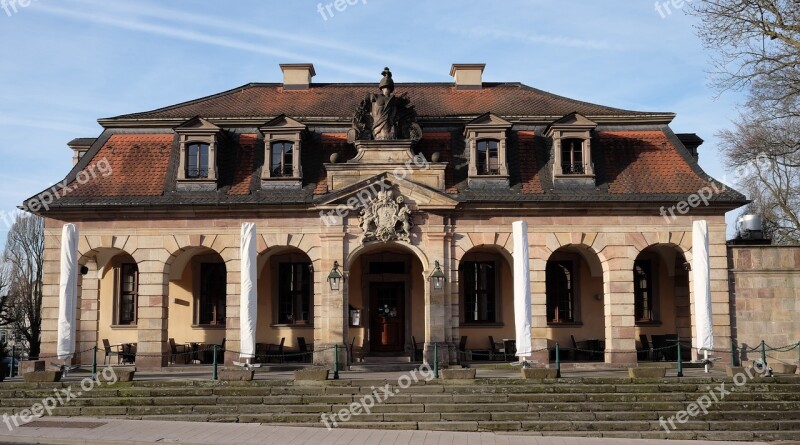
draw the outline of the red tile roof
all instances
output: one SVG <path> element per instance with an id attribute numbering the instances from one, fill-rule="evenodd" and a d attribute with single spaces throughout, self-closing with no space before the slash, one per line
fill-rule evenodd
<path id="1" fill-rule="evenodd" d="M 600 131 L 597 137 L 597 143 L 593 143 L 592 150 L 602 150 L 603 166 L 604 175 L 609 185 L 609 192 L 613 194 L 648 193 L 664 194 L 671 193 L 693 193 L 710 184 L 707 180 L 701 177 L 696 173 L 662 131 Z"/>
<path id="2" fill-rule="evenodd" d="M 253 175 L 254 166 L 255 162 L 254 159 L 258 135 L 256 134 L 241 134 L 239 140 L 239 146 L 237 147 L 236 166 L 234 173 L 233 184 L 229 190 L 229 194 L 234 195 L 247 195 L 250 191 L 250 187 Z"/>
<path id="3" fill-rule="evenodd" d="M 438 152 L 440 155 L 439 162 L 447 162 L 448 164 L 445 170 L 445 187 L 447 193 L 458 193 L 455 187 L 457 180 L 455 176 L 454 167 L 451 162 L 452 156 L 452 133 L 448 132 L 425 132 L 417 147 L 418 152 L 424 155 L 426 160 L 431 161 L 434 153 Z"/>
<path id="4" fill-rule="evenodd" d="M 350 119 L 361 101 L 371 92 L 377 92 L 377 84 L 313 84 L 309 90 L 297 91 L 285 91 L 280 84 L 249 84 L 238 88 L 196 100 L 151 111 L 120 116 L 110 119 L 186 119 L 199 115 L 205 118 L 267 118 L 283 114 L 299 119 L 315 117 Z M 487 83 L 482 90 L 474 91 L 457 90 L 450 84 L 425 83 L 421 84 L 396 84 L 396 94 L 409 93 L 412 103 L 420 117 L 475 116 L 490 112 L 504 117 L 523 116 L 561 116 L 574 112 L 589 116 L 632 116 L 652 113 L 623 110 L 575 100 L 559 96 L 517 83 Z"/>
<path id="5" fill-rule="evenodd" d="M 65 189 L 63 196 L 86 197 L 107 196 L 157 196 L 162 194 L 173 144 L 173 134 L 120 134 L 112 135 L 84 170 L 85 175 L 78 173 L 76 180 L 71 182 L 67 188 L 74 189 L 68 193 Z M 110 174 L 106 176 L 102 175 L 105 162 L 108 162 Z M 82 184 L 80 182 L 86 175 L 91 179 Z"/>

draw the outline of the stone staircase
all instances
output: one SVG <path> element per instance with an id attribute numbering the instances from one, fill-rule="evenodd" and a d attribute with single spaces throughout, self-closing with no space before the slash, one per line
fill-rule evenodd
<path id="1" fill-rule="evenodd" d="M 562 379 L 549 381 L 513 379 L 479 379 L 471 381 L 421 381 L 405 388 L 384 380 L 345 380 L 321 382 L 302 382 L 263 380 L 251 382 L 217 382 L 200 380 L 142 381 L 98 387 L 54 410 L 53 415 L 217 422 L 240 422 L 325 427 L 321 420 L 323 412 L 332 426 L 331 417 L 376 390 L 387 400 L 345 422 L 338 416 L 338 427 L 425 430 L 488 431 L 517 434 L 636 438 L 731 440 L 800 440 L 800 375 L 757 379 L 737 388 L 732 379 L 697 377 L 654 379 L 601 378 Z M 13 415 L 52 395 L 54 388 L 72 387 L 79 392 L 81 383 L 75 381 L 55 384 L 0 383 L 0 414 Z M 723 383 L 730 394 L 682 424 L 674 420 L 675 430 L 667 434 L 660 419 L 668 419 Z M 380 390 L 388 384 L 391 396 Z"/>

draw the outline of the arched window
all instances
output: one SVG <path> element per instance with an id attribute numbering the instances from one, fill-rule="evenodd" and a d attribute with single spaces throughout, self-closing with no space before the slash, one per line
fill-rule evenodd
<path id="1" fill-rule="evenodd" d="M 311 278 L 312 264 L 305 262 L 287 262 L 279 264 L 278 287 L 278 324 L 311 324 Z"/>
<path id="2" fill-rule="evenodd" d="M 586 170 L 583 154 L 583 147 L 584 141 L 580 139 L 565 139 L 561 141 L 561 155 L 562 173 L 566 175 L 571 174 L 585 174 Z"/>
<path id="3" fill-rule="evenodd" d="M 116 305 L 115 324 L 120 325 L 134 325 L 137 323 L 138 301 L 138 269 L 136 263 L 123 263 L 116 269 L 117 277 L 117 298 Z"/>
<path id="4" fill-rule="evenodd" d="M 638 322 L 652 322 L 657 320 L 655 308 L 655 301 L 653 291 L 652 263 L 647 260 L 637 260 L 634 264 L 633 274 L 635 305 L 635 320 Z"/>
<path id="5" fill-rule="evenodd" d="M 271 158 L 272 156 L 270 167 L 272 177 L 290 177 L 294 176 L 294 168 L 293 164 L 294 152 L 294 144 L 290 142 L 275 142 L 271 144 Z"/>
<path id="6" fill-rule="evenodd" d="M 476 153 L 476 162 L 477 170 L 479 175 L 499 175 L 499 155 L 498 153 L 499 141 L 495 140 L 482 140 L 477 142 Z"/>
<path id="7" fill-rule="evenodd" d="M 571 323 L 576 321 L 575 316 L 575 301 L 574 296 L 575 280 L 572 261 L 548 261 L 546 268 L 546 287 L 547 309 L 547 317 L 548 323 Z"/>
<path id="8" fill-rule="evenodd" d="M 186 167 L 185 178 L 207 178 L 209 175 L 209 144 L 201 143 L 192 143 L 187 146 L 186 153 Z"/>
<path id="9" fill-rule="evenodd" d="M 467 261 L 462 263 L 461 269 L 464 288 L 464 323 L 493 323 L 497 322 L 496 276 L 497 270 L 493 261 Z"/>

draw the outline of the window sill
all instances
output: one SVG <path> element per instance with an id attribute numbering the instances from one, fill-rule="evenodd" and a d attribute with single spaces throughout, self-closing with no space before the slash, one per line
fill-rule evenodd
<path id="1" fill-rule="evenodd" d="M 298 328 L 314 328 L 314 325 L 310 323 L 298 324 L 283 324 L 278 323 L 274 324 L 271 324 L 270 327 L 279 327 Z"/>
<path id="2" fill-rule="evenodd" d="M 655 320 L 657 321 L 636 321 L 635 324 L 637 326 L 661 326 L 663 323 L 660 321 Z"/>
<path id="3" fill-rule="evenodd" d="M 546 326 L 556 328 L 561 327 L 578 327 L 583 326 L 583 322 L 548 322 Z"/>
<path id="4" fill-rule="evenodd" d="M 195 330 L 224 330 L 226 329 L 226 325 L 222 324 L 223 325 L 216 324 L 218 325 L 199 325 L 195 324 L 190 327 Z"/>
<path id="5" fill-rule="evenodd" d="M 492 323 L 472 322 L 462 322 L 460 327 L 469 328 L 486 328 L 503 327 L 506 325 L 501 322 Z"/>
<path id="6" fill-rule="evenodd" d="M 123 330 L 128 329 L 133 330 L 138 328 L 136 324 L 126 325 L 113 325 L 114 324 L 110 325 L 111 330 L 112 329 L 116 329 Z"/>

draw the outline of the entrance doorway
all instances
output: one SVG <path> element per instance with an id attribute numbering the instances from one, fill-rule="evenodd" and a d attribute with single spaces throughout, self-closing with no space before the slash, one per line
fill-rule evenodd
<path id="1" fill-rule="evenodd" d="M 405 282 L 373 282 L 369 284 L 370 304 L 370 348 L 373 353 L 402 353 L 405 349 L 405 328 L 406 324 L 405 309 Z"/>

